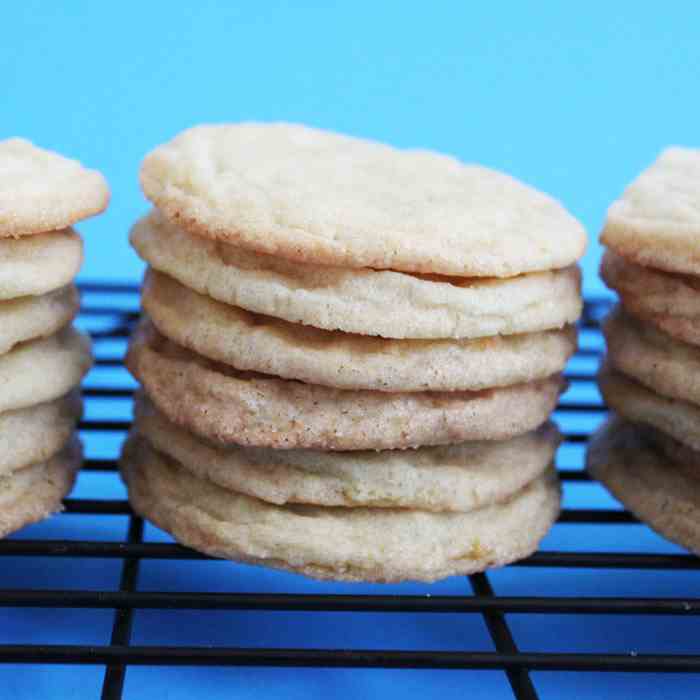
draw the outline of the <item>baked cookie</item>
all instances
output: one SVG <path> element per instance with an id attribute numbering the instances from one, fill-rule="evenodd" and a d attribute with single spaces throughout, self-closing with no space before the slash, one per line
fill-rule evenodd
<path id="1" fill-rule="evenodd" d="M 0 355 L 7 353 L 17 344 L 41 337 L 46 337 L 55 333 L 72 321 L 78 312 L 80 302 L 78 290 L 73 284 L 43 295 L 23 297 L 0 302 Z"/>
<path id="2" fill-rule="evenodd" d="M 609 361 L 616 369 L 643 384 L 660 395 L 700 405 L 700 348 L 676 340 L 662 333 L 649 324 L 641 322 L 626 314 L 619 307 L 602 323 L 607 345 Z"/>
<path id="3" fill-rule="evenodd" d="M 0 491 L 0 538 L 29 525 L 44 519 L 52 514 L 60 511 L 62 499 L 69 493 L 72 488 L 82 460 L 82 448 L 79 440 L 73 437 L 63 450 L 45 462 L 37 463 L 1 477 L 2 487 Z"/>
<path id="4" fill-rule="evenodd" d="M 159 334 L 146 319 L 133 335 L 126 360 L 127 367 L 142 385 L 153 402 L 172 422 L 203 437 L 223 443 L 280 448 L 304 448 L 332 450 L 390 449 L 453 443 L 471 440 L 502 440 L 533 430 L 545 422 L 555 406 L 564 383 L 560 375 L 533 382 L 479 392 L 428 392 L 398 393 L 342 390 L 240 371 L 197 355 L 173 343 Z"/>
<path id="5" fill-rule="evenodd" d="M 158 452 L 144 438 L 132 438 L 126 443 L 120 466 L 135 510 L 183 543 L 210 555 L 285 569 L 321 579 L 353 581 L 394 581 L 411 580 L 432 581 L 452 575 L 466 575 L 531 555 L 556 519 L 560 505 L 560 492 L 555 470 L 549 470 L 505 502 L 462 513 L 439 513 L 393 508 L 327 508 L 297 504 L 280 506 L 225 489 L 209 481 L 197 478 L 172 459 Z"/>
<path id="6" fill-rule="evenodd" d="M 96 171 L 84 168 L 80 163 L 53 152 L 39 148 L 24 139 L 14 138 L 0 141 L 0 237 L 16 237 L 47 232 L 65 228 L 81 220 L 102 212 L 109 202 L 109 189 L 102 175 Z"/>
<path id="7" fill-rule="evenodd" d="M 641 174 L 610 207 L 600 241 L 626 259 L 643 266 L 681 273 L 700 275 L 700 254 L 697 243 L 700 232 L 700 150 L 672 147 L 663 151 L 654 164 Z"/>
<path id="8" fill-rule="evenodd" d="M 0 301 L 26 296 L 43 295 L 71 284 L 83 263 L 83 240 L 71 229 L 17 239 L 4 239 L 0 237 Z"/>
<path id="9" fill-rule="evenodd" d="M 592 438 L 587 457 L 587 468 L 593 477 L 600 481 L 633 513 L 664 537 L 700 555 L 700 480 L 689 476 L 680 470 L 645 437 L 645 429 L 613 415 Z"/>
<path id="10" fill-rule="evenodd" d="M 598 379 L 601 392 L 608 406 L 631 422 L 649 425 L 671 436 L 695 450 L 700 450 L 700 406 L 685 401 L 669 398 L 658 394 L 636 381 L 613 369 L 608 362 L 604 362 L 599 373 Z"/>
<path id="11" fill-rule="evenodd" d="M 69 326 L 50 337 L 31 341 L 17 346 L 7 353 L 0 356 L 0 412 L 12 411 L 48 402 L 63 396 L 77 386 L 92 365 L 91 343 L 88 337 Z"/>
<path id="12" fill-rule="evenodd" d="M 142 290 L 142 306 L 159 332 L 182 346 L 210 359 L 247 371 L 253 371 L 330 387 L 394 392 L 479 390 L 543 379 L 562 371 L 576 347 L 576 333 L 573 327 L 536 333 L 478 339 L 398 340 L 329 331 L 287 322 L 221 303 L 190 290 L 164 274 L 148 270 Z"/>
<path id="13" fill-rule="evenodd" d="M 82 413 L 82 403 L 79 390 L 75 389 L 64 396 L 49 402 L 17 410 L 0 413 L 0 476 L 4 476 L 28 465 L 44 462 L 60 451 L 69 440 Z"/>
<path id="14" fill-rule="evenodd" d="M 234 491 L 277 505 L 300 503 L 327 506 L 391 508 L 406 508 L 431 511 L 467 511 L 501 502 L 511 497 L 544 472 L 552 463 L 561 436 L 553 424 L 547 423 L 538 430 L 502 442 L 469 442 L 447 446 L 419 448 L 415 450 L 328 452 L 309 450 L 277 450 L 233 445 L 223 447 L 198 438 L 169 422 L 142 393 L 136 397 L 133 435 L 144 437 L 155 449 L 171 458 L 194 476 L 214 483 L 229 491 Z"/>
<path id="15" fill-rule="evenodd" d="M 387 270 L 348 269 L 316 264 L 293 262 L 192 235 L 166 222 L 156 211 L 138 222 L 131 231 L 130 240 L 139 255 L 154 268 L 177 280 L 184 286 L 222 302 L 254 312 L 323 329 L 391 338 L 470 338 L 558 329 L 577 320 L 581 313 L 580 270 L 576 267 L 523 275 L 506 280 L 420 276 Z"/>
<path id="16" fill-rule="evenodd" d="M 690 317 L 700 316 L 700 280 L 692 275 L 676 274 L 636 264 L 607 249 L 603 256 L 601 266 L 601 276 L 607 286 L 619 294 L 626 308 L 636 315 L 667 315 L 671 314 Z"/>
<path id="17" fill-rule="evenodd" d="M 677 440 L 671 436 L 659 430 L 652 429 L 644 432 L 645 437 L 653 446 L 658 451 L 669 461 L 673 464 L 674 468 L 685 474 L 693 479 L 700 479 L 700 451 L 692 448 Z"/>
<path id="18" fill-rule="evenodd" d="M 601 268 L 601 276 L 608 286 L 619 294 L 621 302 L 626 311 L 654 325 L 663 332 L 685 342 L 700 346 L 700 280 L 690 275 L 673 274 L 634 264 L 607 250 L 603 257 Z"/>
<path id="19" fill-rule="evenodd" d="M 401 150 L 381 144 L 297 125 L 247 123 L 199 126 L 186 131 L 146 156 L 141 169 L 141 183 L 145 194 L 171 221 L 195 234 L 261 253 L 298 262 L 354 268 L 370 268 L 453 275 L 507 277 L 569 266 L 582 256 L 587 239 L 581 225 L 553 199 L 501 173 L 424 150 Z"/>

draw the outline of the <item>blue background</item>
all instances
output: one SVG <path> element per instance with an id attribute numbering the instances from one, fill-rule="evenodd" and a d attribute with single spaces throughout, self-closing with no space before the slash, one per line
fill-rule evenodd
<path id="1" fill-rule="evenodd" d="M 126 245 L 127 228 L 147 207 L 136 185 L 138 164 L 148 150 L 194 123 L 251 119 L 297 121 L 407 146 L 430 147 L 506 171 L 558 197 L 585 224 L 594 242 L 609 202 L 666 144 L 698 145 L 700 4 L 693 2 L 485 3 L 325 2 L 23 2 L 0 5 L 0 136 L 21 135 L 103 170 L 113 188 L 112 206 L 104 216 L 79 226 L 88 241 L 83 278 L 137 279 L 143 267 Z M 134 638 L 141 643 L 165 642 L 294 645 L 303 629 L 307 645 L 491 648 L 482 621 L 466 615 L 456 630 L 440 616 L 395 616 L 378 624 L 371 616 L 318 615 L 312 622 L 278 614 L 210 613 L 171 614 L 150 612 L 138 614 Z M 210 671 L 131 669 L 127 681 L 127 697 L 245 697 L 349 697 L 369 693 L 485 697 L 509 697 L 503 674 L 230 669 Z M 520 646 L 532 650 L 564 645 L 570 650 L 700 650 L 695 618 L 659 622 L 642 634 L 633 617 L 602 625 L 593 618 L 550 616 L 536 621 L 511 616 Z M 698 580 L 691 574 L 638 574 L 633 580 L 602 572 L 559 573 L 544 580 L 539 570 L 515 569 L 493 574 L 494 586 L 502 593 L 685 595 Z M 330 590 L 294 577 L 240 567 L 234 581 L 226 564 L 200 563 L 193 579 L 192 566 L 169 562 L 152 571 L 145 564 L 141 584 L 146 588 L 238 590 Z M 111 623 L 109 611 L 0 611 L 0 641 L 66 641 L 106 643 Z M 597 676 L 534 674 L 542 697 L 688 697 L 690 679 L 613 675 Z M 96 697 L 102 672 L 98 669 L 0 669 L 4 698 Z M 0 586 L 113 587 L 118 579 L 118 562 L 88 562 L 79 569 L 56 560 L 20 563 L 3 572 Z M 85 536 L 69 516 L 29 529 L 26 536 Z M 90 473 L 81 477 L 78 494 L 124 495 L 119 486 Z M 631 527 L 635 549 L 678 551 L 643 528 Z M 123 537 L 124 518 L 96 520 L 91 536 L 104 539 Z M 585 263 L 585 288 L 588 293 L 602 290 L 595 273 L 600 248 L 592 242 Z M 585 545 L 606 550 L 627 545 L 591 527 Z M 545 544 L 551 548 L 575 548 L 571 527 L 558 526 Z M 584 484 L 566 495 L 573 501 L 612 504 Z M 433 588 L 434 593 L 463 593 L 466 582 L 454 579 Z M 93 454 L 114 455 L 116 442 L 89 445 Z M 406 586 L 388 590 L 423 592 L 424 587 Z"/>

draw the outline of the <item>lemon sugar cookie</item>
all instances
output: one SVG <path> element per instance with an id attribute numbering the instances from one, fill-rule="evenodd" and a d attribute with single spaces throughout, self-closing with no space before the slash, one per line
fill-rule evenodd
<path id="1" fill-rule="evenodd" d="M 0 237 L 17 237 L 64 229 L 81 220 L 102 213 L 109 202 L 109 189 L 104 178 L 99 172 L 85 168 L 80 163 L 53 152 L 38 147 L 24 139 L 13 138 L 0 141 Z"/>
<path id="2" fill-rule="evenodd" d="M 388 582 L 409 580 L 432 581 L 452 575 L 463 575 L 502 565 L 531 554 L 559 514 L 560 493 L 557 477 L 552 470 L 534 480 L 512 497 L 500 503 L 464 512 L 436 513 L 406 509 L 368 508 L 325 508 L 306 505 L 278 506 L 221 488 L 211 481 L 197 479 L 171 459 L 154 450 L 146 440 L 133 437 L 125 446 L 121 467 L 135 510 L 188 545 L 212 555 L 294 571 L 321 579 Z"/>
<path id="3" fill-rule="evenodd" d="M 563 268 L 576 262 L 584 252 L 586 237 L 582 226 L 554 199 L 504 174 L 425 150 L 402 150 L 378 143 L 297 125 L 247 123 L 197 126 L 147 154 L 139 174 L 145 194 L 170 221 L 198 235 L 288 260 L 351 268 L 370 268 L 453 275 L 507 277 L 529 272 Z"/>
<path id="4" fill-rule="evenodd" d="M 153 212 L 133 226 L 130 239 L 137 252 L 152 267 L 179 281 L 184 286 L 224 303 L 291 322 L 329 330 L 399 339 L 474 338 L 558 329 L 577 320 L 582 310 L 580 273 L 577 267 L 526 274 L 507 279 L 446 277 L 439 275 L 420 276 L 388 270 L 349 269 L 317 264 L 293 262 L 192 235 L 166 222 L 160 214 Z"/>
<path id="5" fill-rule="evenodd" d="M 165 275 L 151 270 L 146 274 L 142 291 L 142 306 L 154 325 L 162 334 L 198 354 L 241 370 L 253 371 L 330 387 L 401 392 L 424 391 L 475 391 L 543 379 L 562 371 L 577 347 L 574 327 L 532 333 L 471 339 L 401 340 L 329 331 L 287 322 L 221 303 L 191 290 Z"/>
<path id="6" fill-rule="evenodd" d="M 700 205 L 697 192 L 700 187 L 700 149 L 670 147 L 662 152 L 655 162 L 627 187 L 622 196 L 610 206 L 600 241 L 623 257 L 642 266 L 680 273 L 700 275 L 700 253 L 697 242 L 700 232 Z"/>
<path id="7" fill-rule="evenodd" d="M 61 510 L 61 501 L 71 489 L 82 460 L 82 449 L 74 433 L 82 412 L 79 385 L 92 365 L 91 341 L 71 325 L 79 309 L 79 293 L 74 281 L 83 260 L 83 241 L 73 225 L 106 209 L 110 194 L 103 175 L 54 152 L 44 150 L 23 139 L 0 140 L 0 478 L 2 482 L 0 517 L 0 538 Z"/>
<path id="8" fill-rule="evenodd" d="M 608 351 L 598 377 L 602 395 L 615 414 L 591 440 L 588 457 L 589 471 L 635 514 L 663 536 L 695 552 L 700 552 L 700 492 L 697 466 L 700 462 L 700 330 L 700 258 L 698 244 L 700 232 L 700 150 L 674 147 L 664 150 L 653 165 L 639 175 L 610 208 L 600 240 L 608 247 L 601 263 L 601 275 L 605 283 L 620 295 L 620 304 L 602 324 Z"/>
<path id="9" fill-rule="evenodd" d="M 143 319 L 131 339 L 125 363 L 140 384 L 133 430 L 122 455 L 121 468 L 134 509 L 186 545 L 215 556 L 289 570 L 322 579 L 353 581 L 431 581 L 500 566 L 532 553 L 558 516 L 561 495 L 553 463 L 559 438 L 549 419 L 566 384 L 561 373 L 576 347 L 575 325 L 582 308 L 578 265 L 587 241 L 582 226 L 554 199 L 502 173 L 427 151 L 409 151 L 306 127 L 284 124 L 234 124 L 191 128 L 147 155 L 140 171 L 141 187 L 154 208 L 131 227 L 130 242 L 148 266 L 142 291 Z"/>

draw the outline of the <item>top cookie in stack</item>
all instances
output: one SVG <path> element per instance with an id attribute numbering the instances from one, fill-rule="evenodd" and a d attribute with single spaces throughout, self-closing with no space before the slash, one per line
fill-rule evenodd
<path id="1" fill-rule="evenodd" d="M 157 208 L 133 227 L 130 241 L 149 266 L 142 294 L 146 316 L 130 345 L 128 367 L 142 384 L 135 431 L 125 451 L 123 470 L 135 508 L 184 542 L 212 554 L 281 567 L 324 578 L 360 580 L 432 579 L 501 564 L 532 552 L 557 515 L 560 492 L 549 467 L 557 442 L 556 432 L 546 424 L 562 387 L 561 371 L 575 348 L 574 324 L 581 310 L 577 261 L 586 246 L 583 228 L 554 200 L 500 173 L 425 151 L 408 151 L 299 126 L 245 124 L 196 127 L 149 154 L 140 173 L 144 191 Z"/>
<path id="2" fill-rule="evenodd" d="M 72 282 L 82 263 L 82 241 L 71 225 L 106 208 L 110 194 L 101 174 L 84 168 L 77 162 L 36 147 L 23 139 L 0 140 L 0 387 L 0 473 L 4 486 L 0 516 L 0 537 L 42 518 L 59 509 L 62 497 L 71 489 L 81 457 L 80 444 L 72 434 L 82 409 L 78 384 L 91 365 L 90 342 L 70 325 L 79 307 L 78 291 Z"/>
<path id="3" fill-rule="evenodd" d="M 700 387 L 697 380 L 700 370 L 700 260 L 697 242 L 700 238 L 700 150 L 669 148 L 627 188 L 622 197 L 611 206 L 601 240 L 608 246 L 600 271 L 607 285 L 619 293 L 621 304 L 603 324 L 609 353 L 600 375 L 600 387 L 609 405 L 617 414 L 593 439 L 589 456 L 589 468 L 630 508 L 668 538 L 700 553 L 700 417 Z"/>

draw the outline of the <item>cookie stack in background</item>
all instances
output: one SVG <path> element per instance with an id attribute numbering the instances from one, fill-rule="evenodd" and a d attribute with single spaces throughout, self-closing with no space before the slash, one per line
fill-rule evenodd
<path id="1" fill-rule="evenodd" d="M 700 554 L 700 150 L 669 148 L 638 178 L 610 208 L 601 240 L 607 246 L 600 273 L 608 286 L 619 293 L 620 304 L 603 323 L 609 353 L 599 374 L 600 388 L 613 414 L 591 441 L 587 467 L 625 505 L 660 534 Z"/>
<path id="2" fill-rule="evenodd" d="M 581 225 L 552 199 L 504 175 L 426 151 L 407 151 L 299 126 L 244 124 L 199 127 L 187 131 L 146 157 L 140 174 L 144 192 L 157 208 L 133 227 L 130 241 L 149 266 L 143 289 L 144 318 L 132 339 L 126 363 L 143 388 L 136 402 L 135 427 L 122 456 L 122 471 L 135 510 L 188 545 L 212 555 L 282 568 L 325 579 L 377 581 L 431 580 L 500 565 L 531 554 L 557 517 L 561 495 L 552 460 L 560 437 L 549 419 L 564 383 L 560 374 L 577 343 L 573 325 L 582 310 L 577 263 L 586 245 Z"/>
<path id="3" fill-rule="evenodd" d="M 82 410 L 79 385 L 92 363 L 90 341 L 70 325 L 79 308 L 79 294 L 73 282 L 83 259 L 82 240 L 70 225 L 105 210 L 110 196 L 107 184 L 99 173 L 84 168 L 77 162 L 38 148 L 21 139 L 0 140 L 0 476 L 3 488 L 0 497 L 0 537 L 41 519 L 60 509 L 62 498 L 71 490 L 82 456 L 80 443 L 73 433 Z"/>

